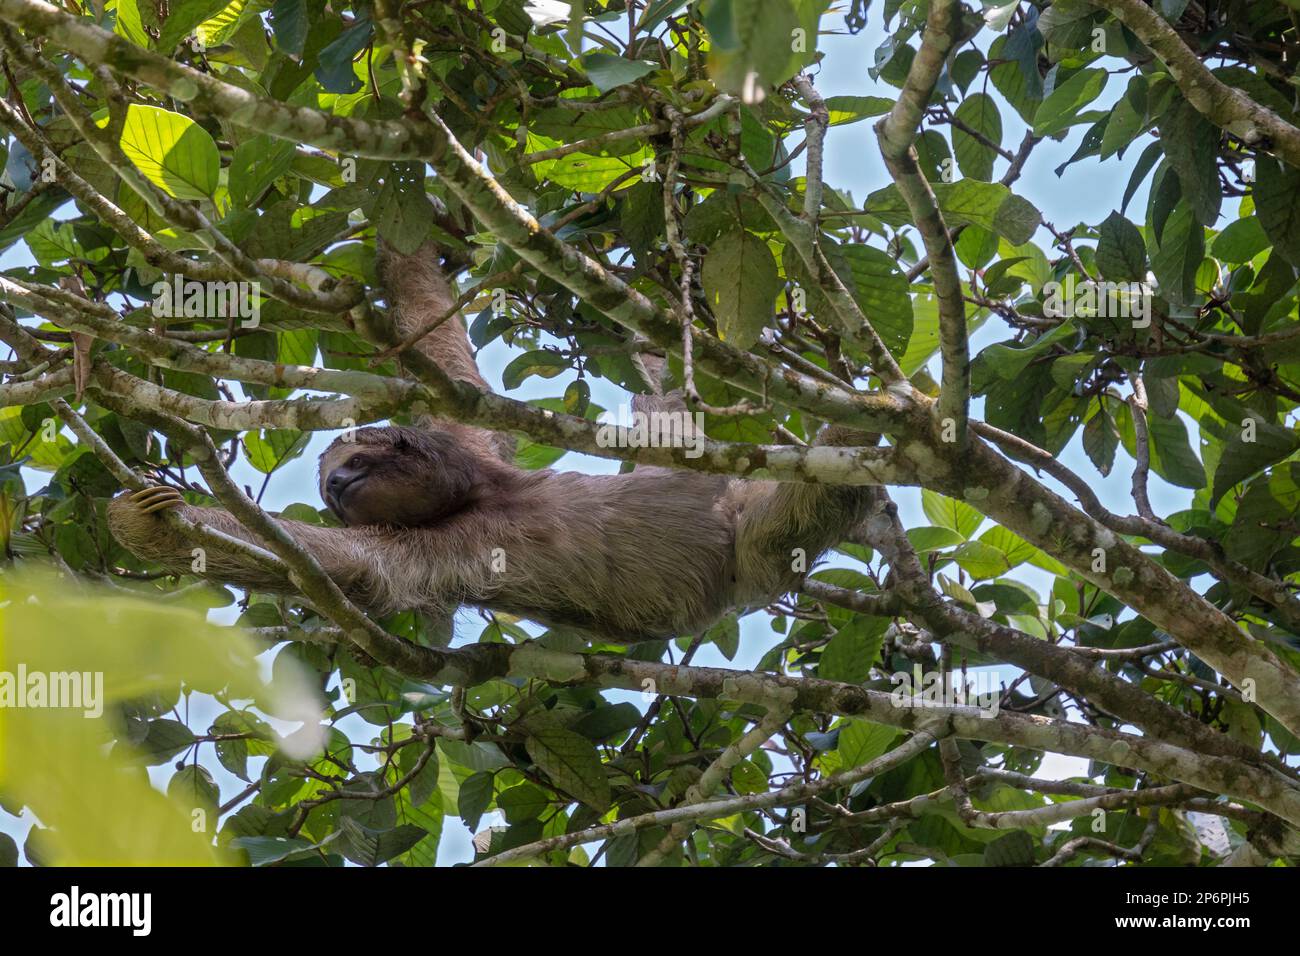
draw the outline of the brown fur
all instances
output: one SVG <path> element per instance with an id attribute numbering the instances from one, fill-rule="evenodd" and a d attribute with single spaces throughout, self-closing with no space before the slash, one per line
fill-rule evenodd
<path id="1" fill-rule="evenodd" d="M 700 632 L 733 608 L 760 607 L 791 588 L 805 569 L 860 518 L 867 495 L 859 488 L 742 480 L 660 468 L 638 468 L 627 474 L 596 476 L 554 471 L 525 472 L 502 458 L 489 432 L 431 419 L 423 428 L 368 428 L 335 443 L 321 456 L 321 494 L 349 528 L 325 528 L 288 521 L 282 522 L 350 596 L 379 613 L 412 608 L 442 616 L 465 604 L 505 611 L 554 626 L 578 628 L 608 639 L 628 642 Z M 446 310 L 453 298 L 428 249 L 413 257 L 386 256 L 383 269 L 403 327 L 411 330 Z M 191 550 L 161 522 L 121 496 L 109 504 L 110 525 L 120 541 L 134 553 L 180 571 L 189 571 Z M 426 338 L 419 347 L 453 376 L 482 384 L 458 317 Z M 240 586 L 271 590 L 282 584 L 238 560 L 212 556 L 206 574 Z M 251 536 L 224 510 L 184 507 L 184 515 L 245 539 Z M 640 410 L 681 408 L 680 397 L 637 396 Z M 348 481 L 339 498 L 326 486 L 335 474 Z M 796 570 L 796 548 L 806 561 Z"/>

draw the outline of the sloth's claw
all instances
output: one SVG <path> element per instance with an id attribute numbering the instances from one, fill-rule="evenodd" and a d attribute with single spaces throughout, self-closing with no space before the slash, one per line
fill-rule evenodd
<path id="1" fill-rule="evenodd" d="M 169 509 L 183 506 L 185 502 L 179 491 L 169 487 L 160 485 L 147 488 L 132 494 L 131 499 L 143 514 L 153 514 Z"/>

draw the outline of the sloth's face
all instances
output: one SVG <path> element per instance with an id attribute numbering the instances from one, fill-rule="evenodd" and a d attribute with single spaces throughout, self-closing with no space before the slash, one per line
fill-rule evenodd
<path id="1" fill-rule="evenodd" d="M 397 427 L 379 427 L 358 430 L 349 442 L 338 438 L 320 457 L 320 494 L 331 511 L 346 525 L 383 525 L 413 527 L 430 525 L 458 510 L 470 500 L 479 473 L 475 460 L 445 433 Z"/>

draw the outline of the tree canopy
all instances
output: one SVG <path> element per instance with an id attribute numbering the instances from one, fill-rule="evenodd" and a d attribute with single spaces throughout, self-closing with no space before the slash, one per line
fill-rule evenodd
<path id="1" fill-rule="evenodd" d="M 0 519 L 6 601 L 0 670 L 107 673 L 102 720 L 34 708 L 1 725 L 0 807 L 37 817 L 23 854 L 31 862 L 433 863 L 453 825 L 475 833 L 472 856 L 485 864 L 892 865 L 913 861 L 966 866 L 1261 863 L 1300 854 L 1300 284 L 1300 120 L 1294 71 L 1300 28 L 1292 3 L 1028 0 L 974 9 L 953 0 L 408 0 L 0 0 L 1 270 Z M 514 435 L 524 468 L 565 467 L 566 451 L 743 477 L 872 485 L 879 508 L 790 596 L 704 633 L 626 647 L 496 614 L 462 611 L 449 648 L 413 612 L 370 620 L 293 543 L 273 536 L 258 492 L 229 477 L 236 465 L 273 481 L 313 436 L 425 412 Z M 259 559 L 294 583 L 292 599 L 165 575 L 123 550 L 106 529 L 106 501 L 157 479 L 234 512 L 265 544 Z M 407 253 L 433 237 L 455 273 L 473 347 L 509 350 L 497 396 L 418 365 L 403 375 L 374 264 L 378 238 Z M 623 396 L 652 389 L 645 353 L 661 354 L 709 436 L 699 449 L 608 446 L 592 386 Z M 1048 222 L 1031 185 L 1070 179 L 1101 161 L 1117 161 L 1127 179 L 1121 205 L 1080 223 Z M 859 195 L 825 175 L 831 142 L 880 159 L 880 182 Z M 851 93 L 824 90 L 825 59 L 854 49 L 858 75 Z M 859 429 L 874 441 L 846 449 L 812 444 L 824 422 Z M 331 523 L 311 488 L 292 489 L 288 517 Z M 171 515 L 201 554 L 239 544 Z M 919 496 L 924 521 L 906 522 L 889 489 Z M 1048 140 L 1075 148 L 1055 170 L 1035 163 Z M 523 402 L 510 392 L 541 380 L 547 396 Z M 753 668 L 722 665 L 759 642 Z M 155 785 L 110 767 L 152 766 Z M 1132 502 L 1106 505 L 1117 474 Z M 255 673 L 258 653 L 274 654 L 271 678 Z M 20 855 L 0 832 L 0 862 Z M 138 806 L 159 821 L 141 833 Z"/>

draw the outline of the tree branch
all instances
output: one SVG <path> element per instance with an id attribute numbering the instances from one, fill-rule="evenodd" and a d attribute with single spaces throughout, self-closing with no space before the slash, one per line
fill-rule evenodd
<path id="1" fill-rule="evenodd" d="M 914 144 L 919 126 L 949 52 L 957 38 L 960 27 L 960 7 L 956 0 L 932 0 L 922 40 L 895 106 L 874 127 L 885 163 L 925 244 L 939 313 L 942 385 L 935 413 L 945 442 L 951 444 L 951 451 L 960 451 L 967 443 L 967 425 L 970 391 L 970 359 L 964 300 L 952 240 L 933 191 L 918 166 Z"/>
<path id="2" fill-rule="evenodd" d="M 1270 150 L 1291 166 L 1300 167 L 1300 129 L 1253 100 L 1245 93 L 1220 81 L 1191 49 L 1182 40 L 1175 29 L 1153 8 L 1138 0 L 1090 0 L 1096 5 L 1108 11 L 1124 24 L 1164 62 L 1183 96 L 1212 123 L 1250 146 Z"/>

